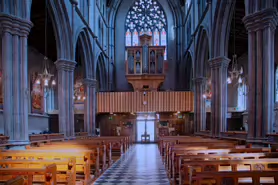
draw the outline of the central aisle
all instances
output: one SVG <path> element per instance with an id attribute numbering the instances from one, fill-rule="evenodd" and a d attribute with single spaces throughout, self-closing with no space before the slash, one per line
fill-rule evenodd
<path id="1" fill-rule="evenodd" d="M 125 184 L 125 185 L 129 184 L 144 185 L 148 184 L 149 185 L 168 185 L 170 184 L 159 152 L 157 144 L 135 144 L 127 153 L 108 170 L 93 184 L 96 185 L 109 185 L 114 184 L 120 185 Z"/>

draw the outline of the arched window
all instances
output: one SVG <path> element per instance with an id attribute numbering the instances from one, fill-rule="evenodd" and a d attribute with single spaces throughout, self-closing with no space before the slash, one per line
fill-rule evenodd
<path id="1" fill-rule="evenodd" d="M 238 99 L 237 106 L 239 111 L 245 111 L 247 107 L 246 104 L 247 106 L 247 87 L 245 83 L 241 83 L 243 84 L 239 84 L 238 87 Z"/>
<path id="2" fill-rule="evenodd" d="M 135 40 L 139 37 L 134 37 L 134 36 L 135 31 L 141 35 L 145 33 L 152 36 L 153 40 L 153 45 L 156 46 L 166 46 L 167 48 L 167 25 L 166 16 L 164 11 L 159 3 L 155 0 L 136 0 L 132 7 L 130 9 L 127 15 L 125 25 L 125 29 L 126 35 L 125 33 L 126 46 L 131 46 L 132 42 L 132 46 L 136 46 L 137 43 L 138 46 L 138 40 Z M 133 33 L 133 37 L 131 41 L 130 33 Z M 165 52 L 165 57 L 167 56 L 166 52 L 167 50 Z"/>
<path id="3" fill-rule="evenodd" d="M 278 68 L 277 66 L 275 73 L 275 102 L 278 102 Z"/>

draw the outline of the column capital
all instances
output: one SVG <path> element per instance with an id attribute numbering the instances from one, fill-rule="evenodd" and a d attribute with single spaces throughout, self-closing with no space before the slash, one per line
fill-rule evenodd
<path id="1" fill-rule="evenodd" d="M 72 60 L 62 59 L 58 59 L 55 63 L 57 70 L 72 71 L 75 69 L 76 63 L 76 62 Z"/>
<path id="2" fill-rule="evenodd" d="M 214 69 L 216 69 L 222 67 L 228 67 L 229 63 L 230 63 L 230 59 L 224 56 L 218 56 L 220 57 L 216 57 L 214 58 L 209 60 L 209 66 Z"/>
<path id="3" fill-rule="evenodd" d="M 197 77 L 192 80 L 197 84 L 205 84 L 207 79 L 204 77 Z"/>
<path id="4" fill-rule="evenodd" d="M 30 21 L 26 19 L 22 19 L 18 17 L 12 15 L 1 13 L 0 14 L 0 22 L 1 32 L 6 32 L 10 33 L 14 35 L 18 35 L 20 36 L 27 37 L 28 36 L 30 31 L 33 26 L 33 23 Z"/>
<path id="5" fill-rule="evenodd" d="M 96 87 L 97 83 L 97 80 L 95 79 L 86 78 L 84 79 L 83 80 L 83 84 L 84 84 L 89 87 L 93 87 L 92 88 Z"/>
<path id="6" fill-rule="evenodd" d="M 243 21 L 247 30 L 250 32 L 255 31 L 266 28 L 267 27 L 271 27 L 272 30 L 275 30 L 277 25 L 278 20 L 278 16 L 277 9 L 275 8 L 268 8 L 248 15 L 243 18 Z"/>

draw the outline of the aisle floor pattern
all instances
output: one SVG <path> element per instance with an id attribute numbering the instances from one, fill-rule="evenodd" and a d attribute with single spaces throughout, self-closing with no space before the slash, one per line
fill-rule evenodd
<path id="1" fill-rule="evenodd" d="M 170 184 L 160 155 L 156 144 L 134 144 L 130 150 L 125 154 L 104 173 L 93 185 L 128 185 L 126 184 L 135 185 L 168 185 Z"/>

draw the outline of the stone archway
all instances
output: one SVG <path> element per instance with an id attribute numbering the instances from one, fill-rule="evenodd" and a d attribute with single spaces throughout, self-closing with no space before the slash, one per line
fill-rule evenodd
<path id="1" fill-rule="evenodd" d="M 79 33 L 77 39 L 75 47 L 76 48 L 75 57 L 77 64 L 75 71 L 75 92 L 77 91 L 83 97 L 75 99 L 76 106 L 77 105 L 84 105 L 82 109 L 84 114 L 83 118 L 78 114 L 79 110 L 76 115 L 75 113 L 76 119 L 74 120 L 78 120 L 78 115 L 81 120 L 79 124 L 75 123 L 75 128 L 79 128 L 74 130 L 79 132 L 81 131 L 88 132 L 89 135 L 95 135 L 95 121 L 96 107 L 95 109 L 96 103 L 96 81 L 94 77 L 95 76 L 93 68 L 94 64 L 93 57 L 93 53 L 92 46 L 90 42 L 90 38 L 88 33 L 86 29 L 82 29 Z M 76 108 L 78 109 L 78 106 Z"/>
<path id="2" fill-rule="evenodd" d="M 197 133 L 201 131 L 207 130 L 208 127 L 206 123 L 206 109 L 205 105 L 206 101 L 202 94 L 204 94 L 206 89 L 208 64 L 209 42 L 208 35 L 207 37 L 207 32 L 204 27 L 201 27 L 199 31 L 198 36 L 196 52 L 196 57 L 194 69 L 194 90 L 195 94 L 194 99 L 195 104 L 194 108 L 194 112 L 195 132 L 198 132 Z"/>
<path id="3" fill-rule="evenodd" d="M 96 75 L 97 73 L 96 79 L 98 82 L 98 89 L 99 91 L 103 91 L 107 90 L 107 82 L 108 84 L 107 77 L 107 73 L 106 68 L 105 61 L 104 57 L 102 53 L 100 53 L 97 60 Z"/>

